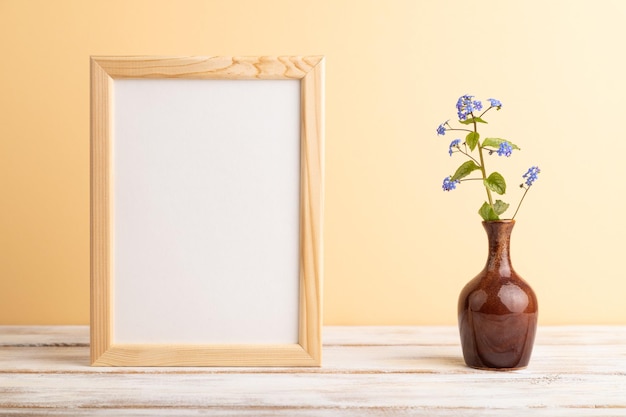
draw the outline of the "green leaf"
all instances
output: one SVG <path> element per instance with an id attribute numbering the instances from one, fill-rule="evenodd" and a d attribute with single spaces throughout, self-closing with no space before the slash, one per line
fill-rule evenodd
<path id="1" fill-rule="evenodd" d="M 482 206 L 480 208 L 478 212 L 481 217 L 486 221 L 497 220 L 499 220 L 499 218 L 492 207 L 486 202 L 484 202 Z"/>
<path id="2" fill-rule="evenodd" d="M 479 117 L 473 117 L 475 118 L 470 118 L 465 120 L 459 121 L 462 124 L 467 125 L 472 124 L 475 122 L 479 123 L 483 123 L 487 124 L 487 122 Z"/>
<path id="3" fill-rule="evenodd" d="M 473 151 L 478 143 L 480 136 L 478 132 L 470 132 L 466 137 L 466 143 L 472 151 Z"/>
<path id="4" fill-rule="evenodd" d="M 514 150 L 515 149 L 520 150 L 520 148 L 516 145 L 509 141 L 505 139 L 497 138 L 485 138 L 482 144 L 482 147 L 488 147 L 499 148 L 500 144 L 506 142 L 508 142 Z"/>
<path id="5" fill-rule="evenodd" d="M 456 171 L 455 174 L 451 177 L 450 181 L 455 181 L 463 178 L 470 174 L 472 172 L 481 168 L 473 161 L 471 160 L 464 162 Z"/>
<path id="6" fill-rule="evenodd" d="M 490 189 L 495 192 L 501 195 L 506 192 L 506 183 L 502 175 L 494 171 L 488 178 L 484 180 L 484 184 Z"/>
<path id="7" fill-rule="evenodd" d="M 502 214 L 508 209 L 510 205 L 509 204 L 504 202 L 501 200 L 496 200 L 496 202 L 494 204 L 494 210 L 497 215 L 501 215 Z"/>

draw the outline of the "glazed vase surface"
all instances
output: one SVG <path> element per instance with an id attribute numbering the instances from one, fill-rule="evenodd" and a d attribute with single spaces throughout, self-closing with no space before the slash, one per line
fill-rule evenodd
<path id="1" fill-rule="evenodd" d="M 464 359 L 467 365 L 474 368 L 498 370 L 512 370 L 524 368 L 528 365 L 534 344 L 538 313 L 537 299 L 533 290 L 512 268 L 510 256 L 510 240 L 511 232 L 515 224 L 515 220 L 483 221 L 483 226 L 487 233 L 489 250 L 485 268 L 464 287 L 459 297 L 458 312 L 459 328 Z"/>

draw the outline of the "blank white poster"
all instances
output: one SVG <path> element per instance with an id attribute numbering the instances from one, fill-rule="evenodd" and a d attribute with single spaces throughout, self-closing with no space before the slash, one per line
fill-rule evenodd
<path id="1" fill-rule="evenodd" d="M 112 162 L 113 212 L 113 343 L 237 344 L 298 343 L 300 170 L 300 80 L 246 80 L 130 79 L 114 81 Z"/>

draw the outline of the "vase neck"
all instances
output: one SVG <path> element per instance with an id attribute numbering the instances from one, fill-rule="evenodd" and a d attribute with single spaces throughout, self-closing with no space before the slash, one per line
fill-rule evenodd
<path id="1" fill-rule="evenodd" d="M 489 248 L 487 263 L 485 267 L 486 271 L 497 271 L 499 276 L 508 277 L 511 275 L 512 267 L 510 257 L 510 236 L 515 223 L 515 220 L 504 220 L 500 221 L 487 221 L 482 223 L 488 237 L 488 250 Z"/>

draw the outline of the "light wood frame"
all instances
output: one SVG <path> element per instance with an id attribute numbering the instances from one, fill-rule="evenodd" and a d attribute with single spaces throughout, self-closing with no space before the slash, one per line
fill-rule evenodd
<path id="1" fill-rule="evenodd" d="M 321 323 L 323 172 L 323 87 L 324 59 L 320 56 L 293 57 L 91 57 L 91 299 L 91 362 L 93 366 L 319 366 L 321 362 Z M 160 79 L 173 78 L 230 80 L 253 79 L 300 79 L 301 172 L 300 189 L 299 327 L 297 344 L 264 345 L 188 344 L 117 344 L 113 339 L 113 307 L 111 251 L 112 238 L 111 206 L 114 196 L 112 181 L 111 155 L 113 111 L 113 85 L 116 79 L 145 78 Z"/>

